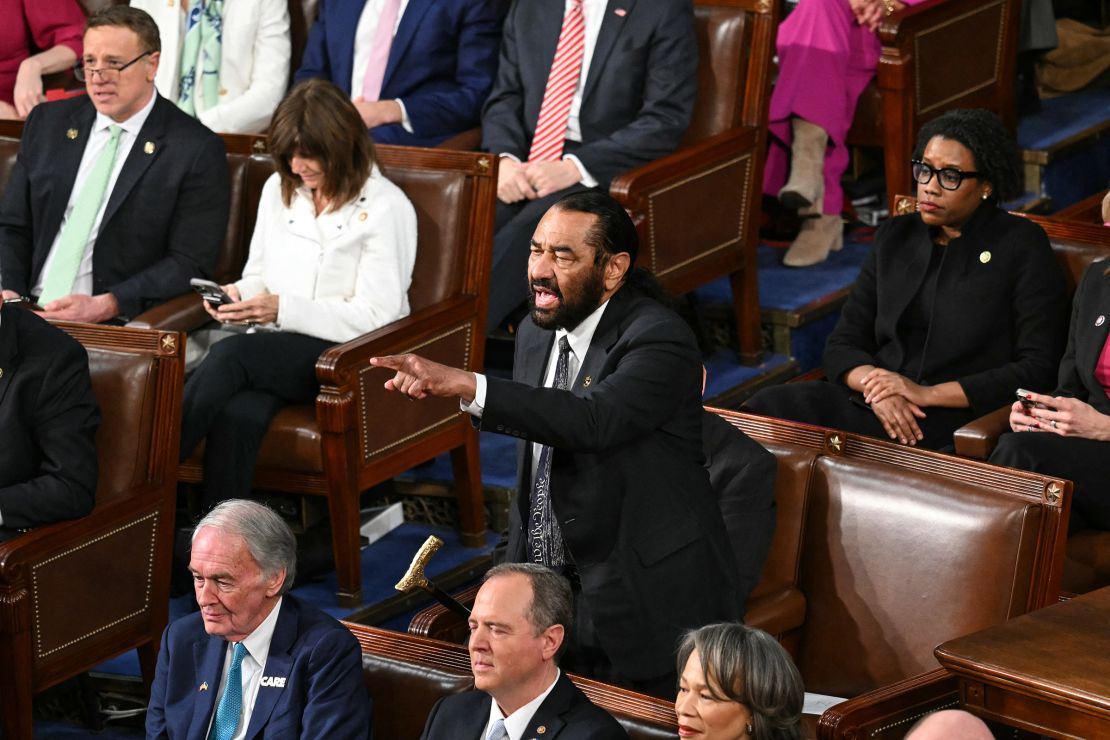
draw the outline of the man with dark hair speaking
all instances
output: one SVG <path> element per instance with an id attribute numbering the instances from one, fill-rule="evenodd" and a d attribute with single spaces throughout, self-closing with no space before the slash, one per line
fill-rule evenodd
<path id="1" fill-rule="evenodd" d="M 674 695 L 673 649 L 682 630 L 739 616 L 731 551 L 703 461 L 701 436 L 700 357 L 692 332 L 679 317 L 656 299 L 650 276 L 634 268 L 639 242 L 631 219 L 614 199 L 597 191 L 569 194 L 545 214 L 532 237 L 527 276 L 531 314 L 518 331 L 512 382 L 448 367 L 415 355 L 375 358 L 371 364 L 396 371 L 385 386 L 414 398 L 457 397 L 484 429 L 520 437 L 517 499 L 511 508 L 507 560 L 544 564 L 568 575 L 576 594 L 576 626 L 565 665 L 572 670 L 662 696 Z"/>

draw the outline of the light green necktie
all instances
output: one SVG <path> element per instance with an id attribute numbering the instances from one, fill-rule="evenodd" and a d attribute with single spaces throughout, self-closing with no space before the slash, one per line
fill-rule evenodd
<path id="1" fill-rule="evenodd" d="M 42 305 L 71 293 L 94 221 L 104 199 L 115 162 L 122 128 L 116 125 L 109 126 L 110 138 L 88 175 L 74 204 L 70 215 L 62 229 L 50 268 L 44 279 L 43 290 L 39 300 Z"/>
<path id="2" fill-rule="evenodd" d="M 202 95 L 206 111 L 219 103 L 219 76 L 222 54 L 222 16 L 224 0 L 190 0 L 186 20 L 186 28 L 181 57 L 179 80 L 178 107 L 190 115 L 196 117 L 196 95 Z"/>

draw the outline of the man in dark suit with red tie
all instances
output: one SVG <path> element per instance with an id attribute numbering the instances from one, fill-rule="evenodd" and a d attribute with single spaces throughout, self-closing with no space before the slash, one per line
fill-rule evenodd
<path id="1" fill-rule="evenodd" d="M 639 245 L 635 227 L 624 209 L 606 194 L 590 191 L 567 195 L 545 214 L 531 240 L 527 273 L 532 311 L 517 333 L 513 381 L 468 372 L 409 355 L 371 359 L 373 365 L 396 371 L 386 387 L 413 397 L 458 397 L 483 429 L 518 437 L 518 495 L 511 506 L 506 560 L 538 562 L 566 573 L 576 591 L 576 627 L 571 639 L 568 668 L 650 693 L 673 697 L 675 685 L 674 648 L 683 630 L 740 616 L 733 554 L 703 460 L 700 354 L 690 328 L 658 299 L 651 277 L 633 268 Z"/>
<path id="2" fill-rule="evenodd" d="M 678 145 L 688 126 L 696 95 L 697 49 L 691 0 L 532 0 L 514 3 L 505 24 L 497 78 L 482 115 L 483 148 L 501 156 L 498 184 L 498 203 L 488 321 L 489 328 L 497 327 L 528 295 L 521 278 L 528 255 L 527 243 L 541 217 L 556 200 L 571 191 L 595 187 L 606 191 L 616 175 L 671 153 Z"/>

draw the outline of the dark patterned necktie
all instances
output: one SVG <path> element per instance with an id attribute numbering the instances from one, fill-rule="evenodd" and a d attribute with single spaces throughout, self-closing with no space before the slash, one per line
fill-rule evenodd
<path id="1" fill-rule="evenodd" d="M 528 528 L 530 561 L 555 568 L 561 568 L 565 563 L 563 540 L 558 523 L 553 511 L 550 490 L 550 481 L 552 448 L 544 444 L 540 451 L 533 487 L 529 510 Z M 559 341 L 559 354 L 552 388 L 566 390 L 569 386 L 569 357 L 570 347 L 567 339 L 564 335 Z"/>

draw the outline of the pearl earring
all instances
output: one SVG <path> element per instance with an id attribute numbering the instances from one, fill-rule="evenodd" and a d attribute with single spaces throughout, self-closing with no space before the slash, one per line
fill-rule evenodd
<path id="1" fill-rule="evenodd" d="M 982 200 L 987 200 L 990 196 L 990 192 L 988 191 L 989 192 L 984 192 L 982 196 Z"/>

